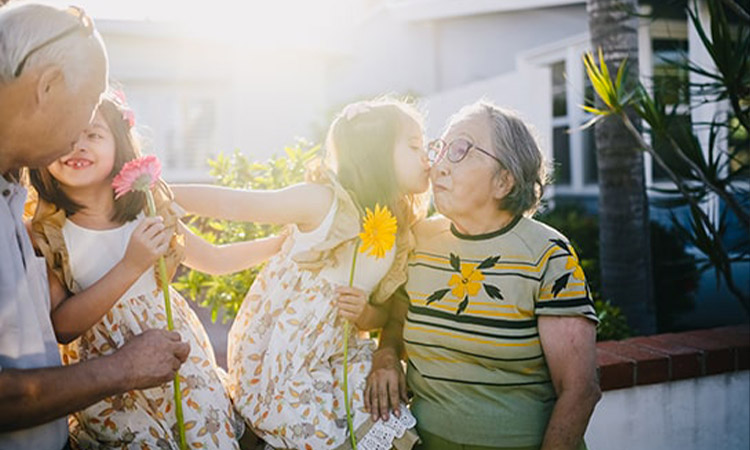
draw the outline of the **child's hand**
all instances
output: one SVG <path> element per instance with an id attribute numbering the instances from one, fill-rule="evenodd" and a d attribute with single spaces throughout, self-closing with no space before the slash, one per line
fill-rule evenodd
<path id="1" fill-rule="evenodd" d="M 360 317 L 366 308 L 368 301 L 368 295 L 360 289 L 354 287 L 340 286 L 336 288 L 337 300 L 337 305 L 339 309 L 339 315 L 344 318 L 352 322 L 356 322 Z"/>
<path id="2" fill-rule="evenodd" d="M 168 249 L 171 238 L 171 233 L 165 228 L 162 217 L 148 217 L 142 220 L 132 233 L 129 243 L 122 261 L 138 273 L 142 273 L 150 267 L 154 265 L 158 258 L 164 254 Z"/>

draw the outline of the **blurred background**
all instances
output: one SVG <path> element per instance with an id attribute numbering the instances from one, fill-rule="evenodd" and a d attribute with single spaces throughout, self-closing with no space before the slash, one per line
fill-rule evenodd
<path id="1" fill-rule="evenodd" d="M 277 162 L 284 167 L 299 165 L 292 150 L 308 149 L 321 142 L 332 116 L 347 102 L 387 94 L 411 97 L 426 114 L 427 139 L 438 137 L 447 118 L 461 107 L 483 97 L 517 111 L 535 128 L 544 152 L 554 164 L 554 183 L 547 192 L 545 220 L 568 235 L 577 247 L 594 292 L 599 293 L 598 170 L 593 129 L 579 130 L 592 116 L 579 106 L 593 102 L 593 91 L 582 62 L 583 53 L 592 49 L 586 1 L 564 0 L 283 0 L 260 2 L 210 1 L 76 0 L 95 21 L 109 52 L 112 80 L 126 92 L 147 151 L 161 158 L 167 182 L 222 182 L 240 187 L 270 187 L 297 179 L 251 165 L 279 154 L 292 161 Z M 684 224 L 691 220 L 685 204 L 663 190 L 674 187 L 646 153 L 644 167 L 650 207 L 655 297 L 659 332 L 747 322 L 748 315 L 710 266 L 701 266 L 702 253 L 675 231 L 675 220 Z M 688 0 L 638 1 L 637 67 L 645 87 L 658 90 L 662 99 L 674 112 L 674 120 L 687 124 L 704 122 L 727 108 L 726 101 L 698 105 L 687 87 L 697 76 L 679 63 L 689 60 L 711 68 L 711 59 L 686 11 Z M 213 293 L 200 290 L 215 280 L 193 274 L 194 282 L 180 281 L 216 311 L 232 313 L 253 278 L 232 289 L 230 283 Z M 726 247 L 748 256 L 750 237 L 714 196 L 702 203 L 713 218 L 726 217 L 723 237 Z M 720 148 L 738 161 L 750 161 L 748 131 L 741 128 L 721 136 Z M 266 234 L 249 230 L 204 223 L 202 228 L 220 242 Z M 750 264 L 745 257 L 730 269 L 745 295 L 750 291 Z M 693 1 L 702 20 L 708 23 L 707 0 Z M 66 6 L 71 0 L 47 0 L 51 5 Z M 626 336 L 613 325 L 609 338 Z M 743 169 L 738 182 L 749 184 L 747 171 Z M 609 317 L 620 314 L 600 304 Z M 737 27 L 738 18 L 729 16 L 731 26 Z M 239 292 L 227 300 L 226 290 Z M 271 178 L 276 184 L 254 183 Z"/>

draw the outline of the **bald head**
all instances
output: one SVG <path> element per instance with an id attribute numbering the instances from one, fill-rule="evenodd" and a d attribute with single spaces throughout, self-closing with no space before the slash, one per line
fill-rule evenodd
<path id="1" fill-rule="evenodd" d="M 70 151 L 71 145 L 88 123 L 106 86 L 108 67 L 106 52 L 100 35 L 96 32 L 90 19 L 75 10 L 68 11 L 37 4 L 0 7 L 0 102 L 3 106 L 0 116 L 0 169 L 8 170 L 20 166 L 42 166 Z"/>
<path id="2" fill-rule="evenodd" d="M 25 4 L 18 6 L 7 6 L 0 10 L 0 83 L 7 83 L 21 75 L 18 71 L 22 64 L 23 71 L 49 65 L 57 65 L 62 69 L 68 84 L 72 90 L 77 91 L 83 83 L 86 73 L 94 70 L 106 74 L 107 66 L 106 53 L 102 40 L 88 19 L 83 19 L 65 11 L 50 6 L 35 4 Z"/>

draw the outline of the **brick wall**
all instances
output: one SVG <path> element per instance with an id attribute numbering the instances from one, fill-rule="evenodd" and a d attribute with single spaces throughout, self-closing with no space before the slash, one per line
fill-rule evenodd
<path id="1" fill-rule="evenodd" d="M 739 325 L 703 330 L 637 337 L 621 341 L 605 341 L 597 344 L 597 361 L 602 391 L 626 388 L 634 386 L 673 381 L 742 370 L 748 370 L 750 366 L 750 325 Z"/>

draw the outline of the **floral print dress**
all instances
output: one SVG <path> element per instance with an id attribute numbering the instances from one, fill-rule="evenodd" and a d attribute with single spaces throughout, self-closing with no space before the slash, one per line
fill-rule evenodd
<path id="1" fill-rule="evenodd" d="M 190 355 L 179 371 L 187 442 L 190 449 L 238 449 L 237 437 L 243 425 L 236 419 L 231 402 L 221 382 L 213 351 L 204 329 L 193 310 L 177 292 L 170 288 L 175 330 L 179 332 L 183 340 L 190 343 Z M 71 416 L 71 438 L 82 449 L 178 449 L 178 440 L 172 382 L 160 386 L 144 390 L 135 390 L 107 398 L 76 413 Z M 99 322 L 72 343 L 61 347 L 63 364 L 71 364 L 112 353 L 132 337 L 149 329 L 166 329 L 166 316 L 162 293 L 157 288 L 153 271 L 149 270 L 140 277 Z M 113 230 L 87 230 L 67 220 L 62 228 L 69 264 L 69 272 L 81 289 L 87 288 L 112 268 L 123 256 L 133 230 L 137 224 L 137 219 Z"/>
<path id="2" fill-rule="evenodd" d="M 337 211 L 335 203 L 320 227 L 309 234 L 295 229 L 280 253 L 272 258 L 253 284 L 230 331 L 228 348 L 229 390 L 237 409 L 254 432 L 275 448 L 289 448 L 313 450 L 349 448 L 349 443 L 342 378 L 344 364 L 348 364 L 348 387 L 350 394 L 352 420 L 359 440 L 376 430 L 363 407 L 363 393 L 375 345 L 373 341 L 350 326 L 348 361 L 343 360 L 344 320 L 338 316 L 335 291 L 337 285 L 347 285 L 354 241 L 347 243 L 339 262 L 316 271 L 302 269 L 294 260 L 294 254 L 324 239 Z M 369 293 L 386 273 L 393 261 L 394 248 L 382 259 L 358 257 L 354 285 Z M 402 436 L 407 426 L 382 439 L 384 449 L 388 449 L 394 437 Z"/>

